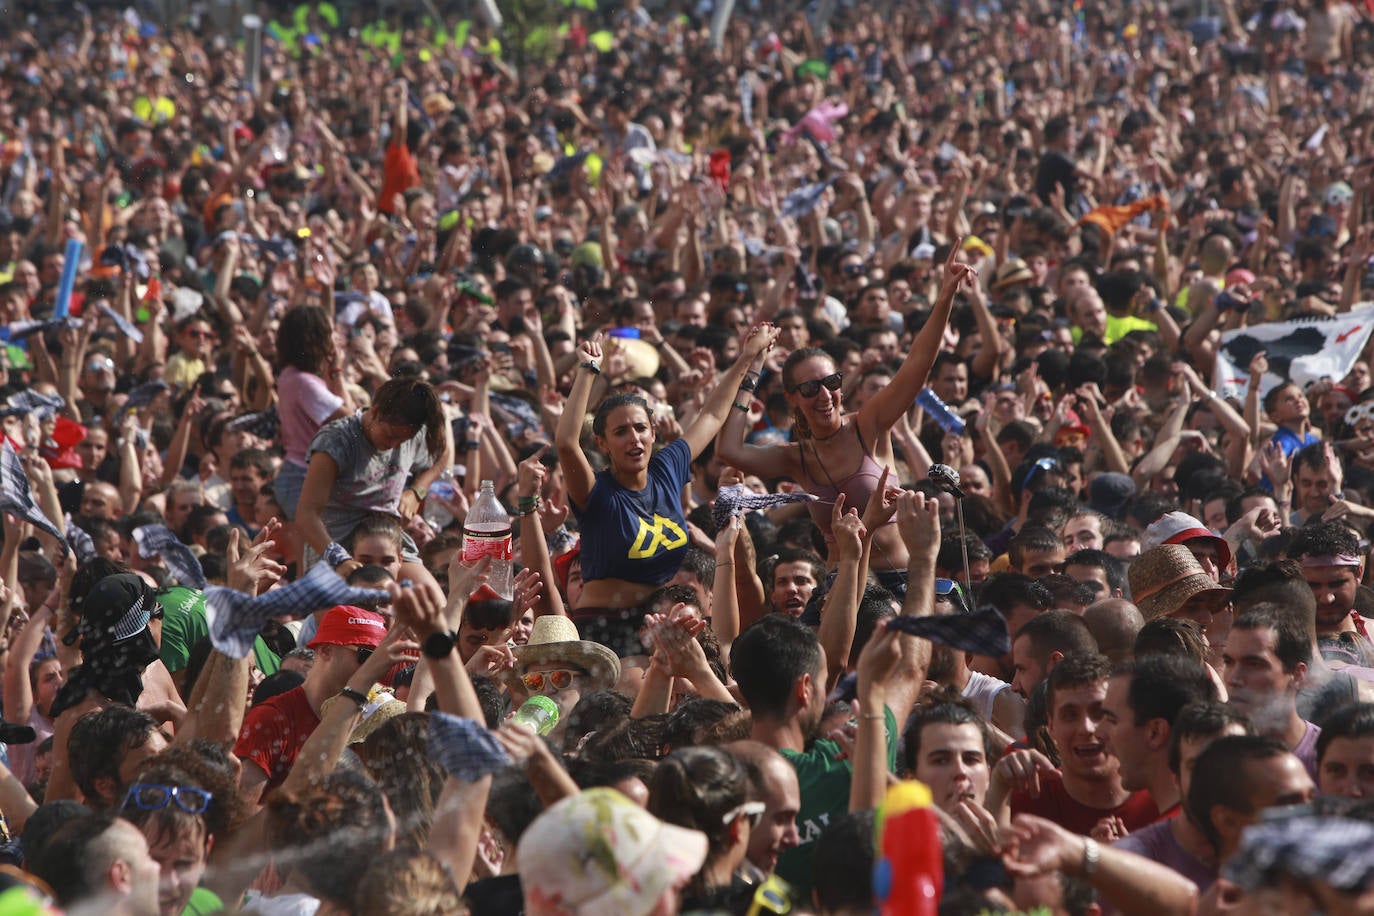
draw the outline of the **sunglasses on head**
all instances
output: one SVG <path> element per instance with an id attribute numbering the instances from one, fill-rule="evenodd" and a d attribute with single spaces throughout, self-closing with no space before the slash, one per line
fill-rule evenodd
<path id="1" fill-rule="evenodd" d="M 530 672 L 523 675 L 521 679 L 526 689 L 532 692 L 560 691 L 571 686 L 574 678 L 582 672 L 572 669 L 555 669 L 550 671 L 540 672 Z"/>
<path id="2" fill-rule="evenodd" d="M 155 811 L 164 808 L 170 803 L 174 801 L 179 808 L 189 814 L 197 815 L 205 812 L 212 798 L 211 793 L 197 788 L 138 783 L 129 789 L 121 806 L 121 811 L 131 806 L 144 811 Z"/>
<path id="3" fill-rule="evenodd" d="M 753 829 L 757 827 L 766 809 L 765 803 L 758 801 L 744 803 L 726 812 L 722 819 L 723 824 L 727 826 L 740 817 L 746 818 Z"/>
<path id="4" fill-rule="evenodd" d="M 843 373 L 837 372 L 823 378 L 804 381 L 793 387 L 792 391 L 797 393 L 806 398 L 816 397 L 823 385 L 827 390 L 836 391 L 841 387 L 843 379 Z"/>

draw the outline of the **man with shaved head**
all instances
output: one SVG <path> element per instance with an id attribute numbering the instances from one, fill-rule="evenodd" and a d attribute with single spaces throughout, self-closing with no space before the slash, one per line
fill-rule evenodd
<path id="1" fill-rule="evenodd" d="M 1083 619 L 1096 640 L 1100 652 L 1117 664 L 1129 658 L 1137 635 L 1144 624 L 1144 619 L 1134 604 L 1122 598 L 1107 598 L 1095 602 L 1086 609 Z"/>

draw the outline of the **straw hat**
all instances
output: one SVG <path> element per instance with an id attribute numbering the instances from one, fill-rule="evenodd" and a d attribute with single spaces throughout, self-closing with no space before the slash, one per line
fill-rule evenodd
<path id="1" fill-rule="evenodd" d="M 374 732 L 388 721 L 406 713 L 408 708 L 406 703 L 398 699 L 389 691 L 380 691 L 362 710 L 363 717 L 350 734 L 348 743 L 351 745 L 363 742 Z"/>
<path id="2" fill-rule="evenodd" d="M 991 291 L 999 291 L 1020 284 L 1027 284 L 1033 282 L 1035 276 L 1025 261 L 1019 258 L 1013 258 L 1006 261 L 997 268 L 994 280 L 990 287 Z"/>
<path id="3" fill-rule="evenodd" d="M 1192 597 L 1206 592 L 1228 594 L 1231 589 L 1220 586 L 1208 576 L 1186 546 L 1167 544 L 1147 550 L 1134 559 L 1129 566 L 1128 577 L 1132 598 L 1146 621 L 1175 613 Z"/>
<path id="4" fill-rule="evenodd" d="M 620 663 L 618 657 L 607 647 L 597 642 L 582 640 L 575 624 L 568 617 L 560 615 L 544 615 L 536 619 L 526 645 L 514 648 L 515 666 L 505 675 L 511 687 L 520 686 L 520 679 L 532 665 L 548 663 L 564 664 L 587 671 L 591 684 L 588 690 L 600 690 L 612 687 L 619 681 Z"/>

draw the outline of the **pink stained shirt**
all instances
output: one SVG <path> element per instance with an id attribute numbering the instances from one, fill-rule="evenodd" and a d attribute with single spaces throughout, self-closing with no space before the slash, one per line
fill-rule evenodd
<path id="1" fill-rule="evenodd" d="M 343 399 L 331 391 L 323 379 L 312 373 L 303 372 L 292 366 L 287 366 L 278 379 L 279 411 L 285 460 L 295 465 L 306 466 L 309 446 L 319 429 L 343 404 Z"/>

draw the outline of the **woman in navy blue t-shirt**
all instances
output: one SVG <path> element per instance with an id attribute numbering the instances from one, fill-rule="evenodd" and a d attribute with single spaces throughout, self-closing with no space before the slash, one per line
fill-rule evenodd
<path id="1" fill-rule="evenodd" d="M 596 409 L 592 430 L 597 447 L 609 458 L 609 468 L 595 474 L 580 441 L 593 383 L 600 370 L 602 352 L 600 335 L 581 344 L 579 369 L 554 439 L 581 534 L 581 573 L 584 586 L 572 615 L 575 620 L 630 619 L 629 609 L 638 609 L 650 594 L 675 576 L 689 542 L 681 492 L 690 478 L 689 463 L 712 441 L 724 421 L 755 357 L 770 349 L 778 330 L 767 323 L 749 331 L 736 362 L 719 378 L 696 417 L 680 438 L 654 454 L 655 426 L 647 401 L 637 395 L 621 394 L 607 398 Z"/>

